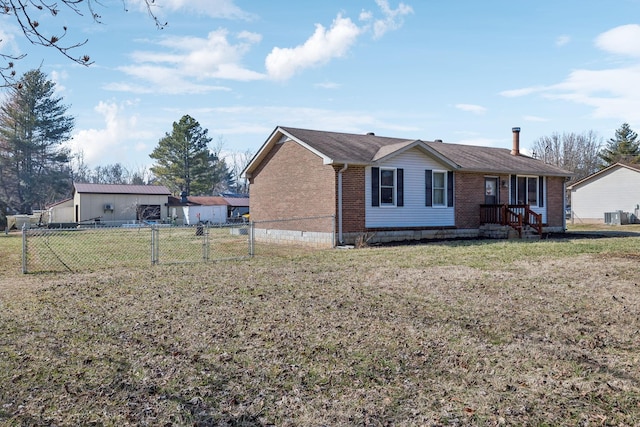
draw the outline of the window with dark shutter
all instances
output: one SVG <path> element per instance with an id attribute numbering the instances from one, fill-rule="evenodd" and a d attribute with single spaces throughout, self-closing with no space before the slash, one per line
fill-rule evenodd
<path id="1" fill-rule="evenodd" d="M 425 206 L 432 206 L 432 170 L 425 170 Z"/>
<path id="2" fill-rule="evenodd" d="M 403 169 L 399 167 L 396 171 L 397 185 L 397 201 L 396 206 L 400 207 L 404 205 L 403 190 L 404 187 L 403 182 Z"/>
<path id="3" fill-rule="evenodd" d="M 379 206 L 379 167 L 372 167 L 371 170 L 371 205 L 375 207 Z"/>
<path id="4" fill-rule="evenodd" d="M 447 174 L 447 206 L 449 207 L 453 207 L 454 195 L 454 176 L 453 171 L 448 171 Z"/>

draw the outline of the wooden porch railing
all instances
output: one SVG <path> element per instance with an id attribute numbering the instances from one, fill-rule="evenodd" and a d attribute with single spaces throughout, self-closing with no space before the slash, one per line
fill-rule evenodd
<path id="1" fill-rule="evenodd" d="M 520 237 L 522 237 L 522 230 L 524 225 L 528 225 L 535 230 L 541 237 L 543 228 L 542 223 L 542 215 L 535 212 L 530 209 L 529 205 L 494 205 L 484 204 L 480 206 L 480 224 L 498 224 L 511 226 L 518 232 Z"/>

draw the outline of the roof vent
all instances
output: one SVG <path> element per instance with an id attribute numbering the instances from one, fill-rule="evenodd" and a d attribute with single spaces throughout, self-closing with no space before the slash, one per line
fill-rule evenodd
<path id="1" fill-rule="evenodd" d="M 441 139 L 435 139 L 434 142 L 442 143 L 444 141 Z"/>
<path id="2" fill-rule="evenodd" d="M 365 135 L 371 136 L 375 136 L 375 133 L 373 132 L 369 132 Z"/>

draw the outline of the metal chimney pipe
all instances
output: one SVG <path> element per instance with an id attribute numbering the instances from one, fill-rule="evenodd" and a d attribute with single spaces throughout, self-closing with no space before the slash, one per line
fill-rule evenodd
<path id="1" fill-rule="evenodd" d="M 514 127 L 512 128 L 513 136 L 513 144 L 511 152 L 511 155 L 517 156 L 520 155 L 519 144 L 519 139 L 520 127 Z"/>

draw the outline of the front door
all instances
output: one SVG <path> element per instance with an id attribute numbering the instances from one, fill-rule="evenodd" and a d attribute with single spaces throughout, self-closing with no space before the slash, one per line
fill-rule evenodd
<path id="1" fill-rule="evenodd" d="M 499 189 L 498 184 L 498 177 L 485 177 L 485 204 L 495 205 L 499 203 L 498 190 Z"/>

